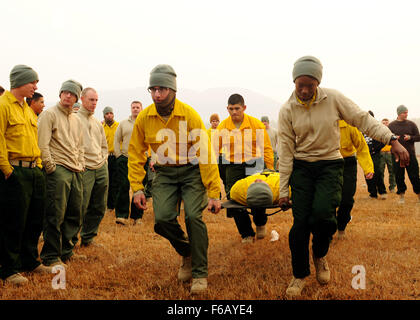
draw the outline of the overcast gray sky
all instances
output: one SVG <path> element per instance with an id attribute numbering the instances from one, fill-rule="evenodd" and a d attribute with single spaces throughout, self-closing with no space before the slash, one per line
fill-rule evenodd
<path id="1" fill-rule="evenodd" d="M 9 72 L 15 64 L 27 64 L 37 71 L 40 78 L 39 89 L 49 101 L 58 100 L 58 92 L 62 82 L 71 78 L 99 90 L 131 88 L 147 86 L 150 70 L 159 63 L 171 64 L 177 73 L 178 87 L 200 91 L 215 87 L 241 87 L 255 91 L 283 103 L 294 89 L 291 76 L 294 61 L 304 55 L 314 55 L 322 61 L 324 68 L 322 86 L 338 89 L 364 109 L 373 110 L 377 118 L 395 118 L 397 105 L 404 104 L 409 108 L 409 118 L 420 118 L 420 109 L 418 105 L 420 89 L 420 26 L 417 1 L 357 0 L 348 1 L 310 0 L 290 1 L 185 0 L 169 1 L 100 1 L 20 0 L 2 2 L 0 14 L 0 28 L 2 35 L 0 71 L 0 85 L 9 90 Z"/>

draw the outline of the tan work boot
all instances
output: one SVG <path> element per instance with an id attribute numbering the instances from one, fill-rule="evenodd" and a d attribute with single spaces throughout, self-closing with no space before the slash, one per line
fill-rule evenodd
<path id="1" fill-rule="evenodd" d="M 316 271 L 316 277 L 318 281 L 321 285 L 323 285 L 327 284 L 330 280 L 330 272 L 327 261 L 326 262 L 326 257 L 318 258 L 313 255 L 313 259 Z"/>
<path id="2" fill-rule="evenodd" d="M 56 266 L 62 266 L 66 269 L 68 266 L 68 265 L 61 261 L 57 261 L 49 265 L 48 266 L 48 267 L 52 267 L 52 268 Z"/>
<path id="3" fill-rule="evenodd" d="M 20 273 L 16 273 L 6 278 L 5 281 L 7 283 L 14 284 L 12 285 L 20 286 L 26 284 L 29 280 L 21 275 Z"/>
<path id="4" fill-rule="evenodd" d="M 399 197 L 401 198 L 399 200 L 399 204 L 404 204 L 405 203 L 404 194 L 400 194 Z"/>
<path id="5" fill-rule="evenodd" d="M 40 264 L 40 265 L 30 272 L 41 274 L 48 274 L 52 273 L 53 266 L 46 266 L 42 264 Z"/>
<path id="6" fill-rule="evenodd" d="M 266 235 L 266 227 L 265 225 L 263 226 L 256 226 L 256 235 L 257 239 L 263 239 Z"/>
<path id="7" fill-rule="evenodd" d="M 304 278 L 297 278 L 293 277 L 286 291 L 286 295 L 291 298 L 291 297 L 295 297 L 300 296 L 303 289 L 305 285 L 305 281 Z"/>
<path id="8" fill-rule="evenodd" d="M 142 223 L 142 219 L 136 219 L 133 221 L 133 225 L 135 225 L 140 226 Z"/>
<path id="9" fill-rule="evenodd" d="M 118 217 L 120 218 L 116 218 L 116 222 L 117 224 L 126 225 L 128 224 L 128 219 L 122 218 Z"/>
<path id="10" fill-rule="evenodd" d="M 240 241 L 245 244 L 248 243 L 252 243 L 254 242 L 254 238 L 253 236 L 249 236 L 244 238 Z"/>
<path id="11" fill-rule="evenodd" d="M 207 290 L 207 278 L 193 278 L 192 284 L 190 292 L 192 294 L 201 294 L 206 292 Z"/>
<path id="12" fill-rule="evenodd" d="M 92 241 L 88 243 L 81 242 L 83 243 L 81 243 L 81 247 L 91 247 L 102 248 L 106 247 L 104 245 L 97 242 L 93 240 L 94 241 Z"/>
<path id="13" fill-rule="evenodd" d="M 185 282 L 191 279 L 192 277 L 192 257 L 190 256 L 188 257 L 182 257 L 182 263 L 180 268 L 178 272 L 178 280 Z"/>

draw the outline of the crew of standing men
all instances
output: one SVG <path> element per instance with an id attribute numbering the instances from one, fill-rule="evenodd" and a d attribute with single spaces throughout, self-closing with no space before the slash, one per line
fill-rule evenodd
<path id="1" fill-rule="evenodd" d="M 156 233 L 167 239 L 181 258 L 178 280 L 185 281 L 192 279 L 191 294 L 207 291 L 207 268 L 208 234 L 202 215 L 204 209 L 217 214 L 221 208 L 221 177 L 228 198 L 251 202 L 256 232 L 252 228 L 251 219 L 245 209 L 227 209 L 227 217 L 233 217 L 244 244 L 265 237 L 267 218 L 264 208 L 277 200 L 279 206 L 292 206 L 293 224 L 288 238 L 292 257 L 293 277 L 285 293 L 289 296 L 299 296 L 309 273 L 309 236 L 313 235 L 312 253 L 318 282 L 323 285 L 329 282 L 330 272 L 326 257 L 331 239 L 337 228 L 342 238 L 353 208 L 358 159 L 368 182 L 375 176 L 373 162 L 360 130 L 383 144 L 378 150 L 378 159 L 385 150 L 384 145 L 392 145 L 393 170 L 401 204 L 407 188 L 404 178 L 406 168 L 415 193 L 420 197 L 419 170 L 413 143 L 420 140 L 417 126 L 407 119 L 408 109 L 404 106 L 397 107 L 398 118 L 389 124 L 389 129 L 336 90 L 321 88 L 322 64 L 316 57 L 306 56 L 297 60 L 293 69 L 294 92 L 279 112 L 278 131 L 270 127 L 268 116 L 257 119 L 245 114 L 246 106 L 243 96 L 232 94 L 227 101 L 228 118 L 221 122 L 217 114 L 210 117 L 212 127 L 208 133 L 197 111 L 176 98 L 177 86 L 175 70 L 169 65 L 159 65 L 151 70 L 148 89 L 154 103 L 144 109 L 140 101 L 132 101 L 130 118 L 116 123 L 112 107 L 103 108 L 103 124 L 93 116 L 98 100 L 98 94 L 94 88 L 84 88 L 75 80 L 66 80 L 61 86 L 58 104 L 44 111 L 44 97 L 37 92 L 38 74 L 26 65 L 15 65 L 10 74 L 11 89 L 0 97 L 0 251 L 0 277 L 7 282 L 19 285 L 29 281 L 19 272 L 51 273 L 52 267 L 87 257 L 73 252 L 80 236 L 81 246 L 103 246 L 94 241 L 107 208 L 115 211 L 116 223 L 126 226 L 129 217 L 138 225 L 148 205 L 147 199 L 152 197 Z M 186 233 L 177 221 L 179 202 L 184 201 Z M 37 247 L 42 232 L 44 241 L 40 256 Z"/>

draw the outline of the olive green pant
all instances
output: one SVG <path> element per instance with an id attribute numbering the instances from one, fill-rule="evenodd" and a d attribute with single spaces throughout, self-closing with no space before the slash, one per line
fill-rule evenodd
<path id="1" fill-rule="evenodd" d="M 117 178 L 118 180 L 117 173 L 117 160 L 115 156 L 113 155 L 109 155 L 108 158 L 108 170 L 109 182 L 107 200 L 107 208 L 112 210 L 115 209 L 115 200 L 118 189 Z"/>
<path id="2" fill-rule="evenodd" d="M 0 278 L 4 279 L 12 275 L 21 271 L 31 271 L 40 265 L 38 250 L 38 241 L 42 230 L 42 226 L 45 210 L 45 191 L 46 193 L 45 177 L 43 173 L 38 167 L 34 168 L 26 168 L 16 166 L 10 177 L 6 180 L 3 173 L 0 170 Z"/>
<path id="3" fill-rule="evenodd" d="M 337 223 L 337 229 L 340 231 L 344 231 L 347 225 L 351 219 L 351 213 L 354 203 L 354 196 L 356 191 L 357 183 L 357 160 L 355 156 L 352 156 L 344 158 L 343 185 L 341 201 L 336 213 Z"/>
<path id="4" fill-rule="evenodd" d="M 96 237 L 98 232 L 99 226 L 104 216 L 106 208 L 107 196 L 109 180 L 108 179 L 108 170 L 106 162 L 101 168 L 93 170 L 87 169 L 82 173 L 83 189 L 82 216 L 80 228 L 81 230 L 80 235 L 82 244 L 88 244 L 92 242 L 94 237 Z M 73 240 L 74 246 L 78 241 L 77 233 Z"/>
<path id="5" fill-rule="evenodd" d="M 314 255 L 319 258 L 323 257 L 327 254 L 332 236 L 336 231 L 337 227 L 336 215 L 336 209 L 340 203 L 341 199 L 343 180 L 343 173 L 344 159 L 337 160 L 310 162 L 299 160 L 294 160 L 293 169 L 290 180 L 292 199 L 293 225 L 289 233 L 289 246 L 291 251 L 293 274 L 295 278 L 304 278 L 310 274 L 309 255 L 309 245 L 310 235 L 312 232 L 312 251 Z"/>
<path id="6" fill-rule="evenodd" d="M 47 186 L 47 198 L 46 211 L 43 234 L 44 238 L 44 244 L 41 253 L 41 258 L 44 264 L 48 265 L 61 260 L 64 262 L 70 258 L 73 254 L 74 245 L 73 240 L 79 230 L 81 219 L 83 191 L 82 172 L 73 172 L 58 164 L 54 172 L 46 176 Z"/>
<path id="7" fill-rule="evenodd" d="M 202 213 L 207 205 L 207 195 L 206 190 L 202 182 L 198 165 L 187 164 L 189 165 L 177 167 L 154 166 L 156 171 L 152 190 L 153 202 L 153 206 L 155 217 L 155 224 L 154 229 L 156 233 L 166 238 L 180 255 L 186 257 L 191 255 L 192 259 L 192 272 L 193 278 L 200 278 L 207 277 L 208 273 L 208 263 L 207 259 L 208 241 L 207 227 L 202 219 Z M 177 206 L 181 198 L 184 202 L 185 221 L 187 234 L 185 234 L 177 220 L 178 213 Z"/>
<path id="8" fill-rule="evenodd" d="M 380 171 L 382 175 L 382 180 L 385 170 L 385 166 L 387 167 L 388 171 L 388 175 L 389 191 L 391 191 L 395 189 L 396 185 L 395 175 L 393 165 L 393 160 L 391 152 L 381 152 L 380 169 Z"/>
<path id="9" fill-rule="evenodd" d="M 123 218 L 128 219 L 129 217 L 134 220 L 141 219 L 143 216 L 143 210 L 137 208 L 134 204 L 132 199 L 130 205 L 130 183 L 128 179 L 128 159 L 125 155 L 120 155 L 117 159 L 117 182 L 118 186 L 117 191 L 115 202 L 115 212 L 116 218 Z M 147 199 L 150 197 L 150 190 L 152 187 L 152 179 L 148 173 L 152 171 L 149 168 L 150 158 L 148 158 L 144 167 L 146 174 L 142 182 L 145 188 L 144 192 Z"/>

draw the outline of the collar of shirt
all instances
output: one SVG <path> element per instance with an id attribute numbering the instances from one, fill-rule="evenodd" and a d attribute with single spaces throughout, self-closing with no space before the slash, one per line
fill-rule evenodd
<path id="1" fill-rule="evenodd" d="M 168 120 L 168 121 L 174 116 L 176 116 L 183 117 L 184 115 L 181 109 L 180 103 L 178 99 L 175 99 L 174 109 L 173 110 Z M 149 116 L 156 116 L 162 119 L 163 121 L 163 119 L 158 113 L 155 105 L 154 103 L 151 109 L 150 108 Z M 164 121 L 165 123 L 167 122 L 165 121 Z"/>
<path id="2" fill-rule="evenodd" d="M 244 114 L 244 118 L 242 123 L 240 127 L 238 129 L 233 122 L 232 118 L 230 116 L 228 119 L 226 123 L 226 128 L 229 130 L 239 129 L 240 130 L 248 128 L 251 128 L 250 122 L 247 114 Z"/>
<path id="3" fill-rule="evenodd" d="M 21 104 L 17 99 L 10 91 L 6 91 L 4 94 L 5 98 L 6 96 L 10 103 L 11 104 L 16 104 L 23 108 L 25 107 L 26 101 L 24 100 Z"/>
<path id="4" fill-rule="evenodd" d="M 66 107 L 62 106 L 60 102 L 58 102 L 57 105 L 59 110 L 61 110 L 64 114 L 68 116 L 72 114 L 73 114 L 73 109 L 71 108 Z"/>
<path id="5" fill-rule="evenodd" d="M 297 95 L 296 94 L 296 98 L 299 103 L 300 104 L 306 107 L 307 108 L 308 108 L 312 105 L 315 100 L 317 96 L 317 95 L 316 91 L 315 93 L 310 101 L 308 102 L 301 101 Z"/>

